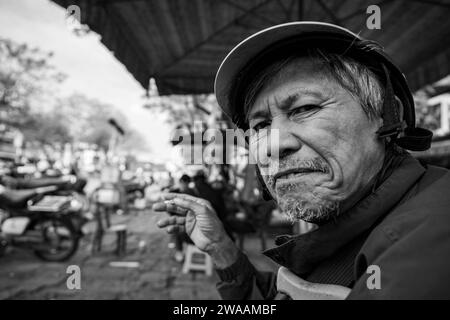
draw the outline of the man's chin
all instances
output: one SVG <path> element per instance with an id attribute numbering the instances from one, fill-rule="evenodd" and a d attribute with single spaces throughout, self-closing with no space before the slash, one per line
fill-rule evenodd
<path id="1" fill-rule="evenodd" d="M 282 211 L 292 223 L 302 220 L 307 222 L 316 224 L 320 225 L 325 223 L 338 215 L 338 203 L 324 200 L 316 203 L 316 201 L 309 201 L 304 199 L 300 199 L 296 197 L 285 196 L 278 199 L 278 203 Z"/>

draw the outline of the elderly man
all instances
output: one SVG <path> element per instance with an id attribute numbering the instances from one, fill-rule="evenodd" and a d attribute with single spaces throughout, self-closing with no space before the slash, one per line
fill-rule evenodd
<path id="1" fill-rule="evenodd" d="M 224 60 L 216 76 L 215 91 L 220 106 L 239 128 L 252 129 L 249 146 L 250 150 L 268 146 L 268 138 L 276 131 L 278 140 L 273 143 L 261 161 L 276 169 L 261 171 L 259 176 L 264 186 L 266 196 L 273 198 L 292 221 L 304 220 L 316 224 L 319 228 L 306 234 L 277 237 L 277 246 L 263 253 L 308 282 L 340 285 L 351 289 L 348 299 L 450 298 L 450 176 L 447 170 L 420 164 L 406 150 L 426 150 L 430 146 L 431 132 L 415 127 L 414 102 L 404 76 L 377 44 L 360 38 L 348 30 L 334 25 L 315 22 L 299 22 L 280 25 L 262 31 L 248 38 L 235 47 Z M 222 297 L 236 299 L 272 299 L 277 295 L 275 275 L 258 271 L 228 237 L 210 204 L 194 197 L 168 194 L 165 201 L 155 205 L 155 210 L 166 211 L 173 214 L 157 223 L 169 232 L 184 228 L 195 244 L 213 258 L 221 282 L 217 285 Z M 375 287 L 368 285 L 372 265 L 379 271 L 380 281 Z"/>

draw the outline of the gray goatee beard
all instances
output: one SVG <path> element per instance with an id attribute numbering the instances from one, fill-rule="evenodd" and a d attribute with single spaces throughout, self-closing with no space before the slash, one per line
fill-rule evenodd
<path id="1" fill-rule="evenodd" d="M 303 220 L 307 222 L 318 224 L 322 224 L 339 215 L 339 202 L 328 200 L 319 194 L 315 193 L 311 190 L 312 185 L 308 185 L 304 183 L 285 183 L 280 186 L 275 185 L 274 181 L 274 177 L 271 175 L 267 177 L 267 184 L 274 187 L 277 201 L 282 211 L 292 223 L 298 222 L 299 220 Z M 324 173 L 328 173 L 330 169 L 326 163 L 320 158 L 316 158 L 311 160 L 306 160 L 300 161 L 292 159 L 287 159 L 280 162 L 280 168 L 307 168 Z M 309 199 L 304 198 L 309 195 Z"/>
<path id="2" fill-rule="evenodd" d="M 292 224 L 301 220 L 312 223 L 317 224 L 322 224 L 339 215 L 339 206 L 338 202 L 322 201 L 322 204 L 317 204 L 313 206 L 310 202 L 296 198 L 295 196 L 284 196 L 279 199 L 279 205 L 283 213 L 288 219 Z"/>

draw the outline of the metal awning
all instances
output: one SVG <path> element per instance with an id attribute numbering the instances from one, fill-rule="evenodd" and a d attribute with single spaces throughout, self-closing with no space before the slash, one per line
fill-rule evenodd
<path id="1" fill-rule="evenodd" d="M 335 23 L 382 44 L 405 73 L 412 88 L 417 89 L 442 78 L 450 73 L 450 1 L 446 0 L 247 0 L 96 0 L 52 0 L 64 7 L 75 4 L 81 8 L 81 21 L 102 36 L 102 41 L 126 67 L 144 88 L 148 88 L 150 77 L 154 78 L 161 94 L 188 94 L 212 92 L 215 73 L 221 61 L 232 47 L 249 35 L 264 28 L 289 21 L 312 20 Z M 370 30 L 366 29 L 367 7 L 376 3 L 381 9 L 381 30 Z"/>

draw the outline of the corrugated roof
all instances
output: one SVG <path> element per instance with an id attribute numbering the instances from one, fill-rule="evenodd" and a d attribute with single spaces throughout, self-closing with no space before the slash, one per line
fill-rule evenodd
<path id="1" fill-rule="evenodd" d="M 221 61 L 231 48 L 246 37 L 259 30 L 280 23 L 302 20 L 312 20 L 335 23 L 360 33 L 364 37 L 378 41 L 401 67 L 413 89 L 417 89 L 450 74 L 450 0 L 415 0 L 409 1 L 395 0 L 340 0 L 244 0 L 109 0 L 53 0 L 64 7 L 75 4 L 81 7 L 81 21 L 102 36 L 102 41 L 146 89 L 151 76 L 155 78 L 160 94 L 212 93 L 214 76 Z M 366 29 L 367 7 L 377 3 L 381 9 L 381 30 L 370 30 Z"/>

